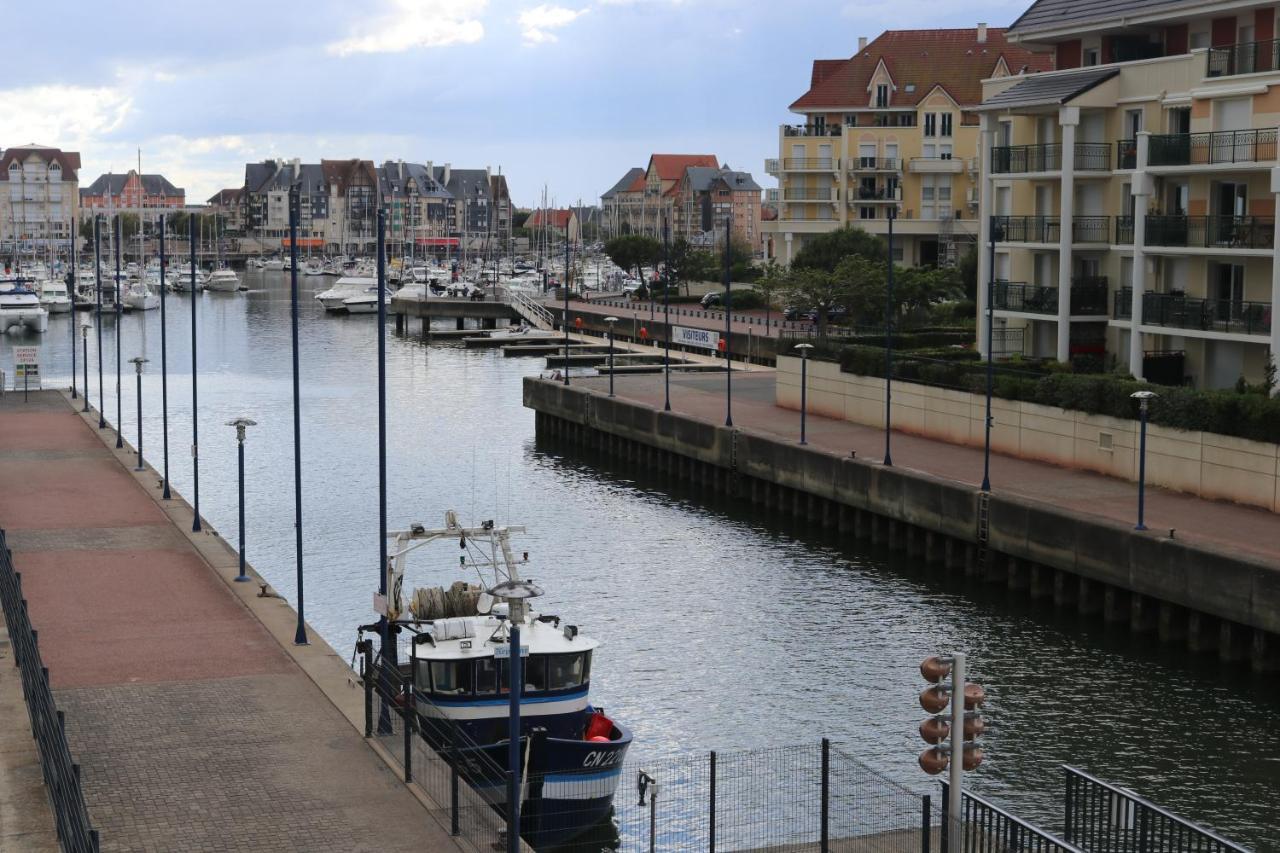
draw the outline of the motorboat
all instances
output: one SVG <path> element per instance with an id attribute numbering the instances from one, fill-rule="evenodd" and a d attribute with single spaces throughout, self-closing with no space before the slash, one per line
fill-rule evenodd
<path id="1" fill-rule="evenodd" d="M 342 304 L 345 311 L 351 314 L 359 314 L 376 313 L 378 309 L 378 288 L 376 285 L 369 288 L 362 293 L 343 300 Z M 391 296 L 388 290 L 384 297 L 384 303 L 389 305 Z"/>
<path id="2" fill-rule="evenodd" d="M 240 281 L 235 272 L 226 268 L 213 271 L 209 276 L 205 284 L 205 289 L 212 292 L 238 292 L 240 288 Z"/>
<path id="3" fill-rule="evenodd" d="M 272 258 L 266 260 L 263 265 L 263 269 L 270 271 L 279 271 L 284 269 L 284 260 L 280 258 Z"/>
<path id="4" fill-rule="evenodd" d="M 65 313 L 72 311 L 72 300 L 68 293 L 67 285 L 60 281 L 52 279 L 47 279 L 38 285 L 40 303 L 49 314 Z"/>
<path id="5" fill-rule="evenodd" d="M 362 296 L 372 287 L 376 289 L 377 283 L 375 278 L 360 276 L 345 276 L 338 279 L 333 286 L 317 294 L 315 298 L 322 304 L 327 311 L 338 312 L 347 310 L 345 304 L 346 300 Z"/>
<path id="6" fill-rule="evenodd" d="M 376 684 L 410 685 L 418 732 L 494 809 L 504 810 L 511 773 L 522 805 L 521 836 L 539 851 L 560 845 L 608 823 L 633 733 L 591 703 L 589 696 L 593 657 L 599 643 L 559 616 L 537 611 L 531 604 L 544 590 L 519 576 L 529 554 L 517 559 L 510 535 L 526 532 L 524 527 L 496 525 L 492 520 L 466 528 L 450 510 L 442 528 L 429 529 L 420 523 L 389 534 L 384 583 L 390 594 L 375 596 L 375 608 L 387 621 L 388 633 L 373 675 Z M 481 581 L 479 587 L 459 580 L 449 586 L 410 587 L 405 583 L 407 557 L 435 541 L 452 545 L 442 564 Z M 519 730 L 512 733 L 509 723 L 514 687 L 520 718 Z M 512 654 L 521 662 L 522 679 L 511 679 Z M 517 767 L 509 767 L 511 736 L 516 736 Z M 383 703 L 398 699 L 378 687 Z M 514 649 L 513 629 L 519 630 L 519 649 Z M 377 630 L 377 625 L 366 625 L 359 631 Z"/>
<path id="7" fill-rule="evenodd" d="M 323 262 L 317 260 L 312 260 L 304 263 L 302 271 L 305 276 L 320 276 L 325 274 Z"/>
<path id="8" fill-rule="evenodd" d="M 127 309 L 144 311 L 157 309 L 160 304 L 160 297 L 148 284 L 145 280 L 139 280 L 134 282 L 125 290 L 121 302 Z"/>
<path id="9" fill-rule="evenodd" d="M 189 263 L 183 266 L 170 266 L 166 273 L 165 280 L 167 286 L 171 292 L 190 292 L 192 288 L 192 267 Z M 195 270 L 195 286 L 197 290 L 203 288 L 206 276 L 205 272 L 196 265 Z"/>
<path id="10" fill-rule="evenodd" d="M 48 312 L 40 303 L 40 297 L 30 285 L 30 281 L 26 279 L 0 280 L 0 332 L 21 331 L 46 332 L 48 325 Z"/>

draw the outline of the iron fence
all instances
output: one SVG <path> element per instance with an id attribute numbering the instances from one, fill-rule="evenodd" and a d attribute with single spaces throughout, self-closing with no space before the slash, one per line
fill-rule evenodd
<path id="1" fill-rule="evenodd" d="M 1277 156 L 1277 128 L 1267 128 L 1185 134 L 1151 135 L 1148 156 L 1150 166 L 1174 166 L 1272 161 Z"/>
<path id="2" fill-rule="evenodd" d="M 1280 69 L 1280 39 L 1266 41 L 1245 42 L 1223 47 L 1215 47 L 1208 50 L 1206 76 L 1212 77 L 1232 76 Z"/>
<path id="3" fill-rule="evenodd" d="M 99 849 L 99 834 L 92 826 L 80 779 L 80 766 L 73 761 L 66 735 L 64 712 L 57 710 L 50 686 L 48 670 L 43 666 L 38 644 L 38 635 L 31 625 L 21 587 L 21 576 L 14 568 L 3 530 L 0 530 L 0 600 L 16 663 L 19 668 L 34 739 L 40 755 L 44 783 L 53 813 L 57 835 L 62 849 L 68 853 L 96 853 Z"/>
<path id="4" fill-rule="evenodd" d="M 1215 215 L 1147 215 L 1146 220 L 1145 244 L 1153 246 L 1219 248 L 1270 249 L 1274 247 L 1274 217 Z"/>
<path id="5" fill-rule="evenodd" d="M 1086 853 L 1083 849 L 1070 842 L 1057 837 L 1015 816 L 977 795 L 967 791 L 962 791 L 962 850 L 966 853 L 1056 853 Z M 948 850 L 947 837 L 950 831 L 947 821 L 948 784 L 943 781 L 942 786 L 942 850 Z M 1091 848 L 1089 853 L 1102 853 Z"/>
<path id="6" fill-rule="evenodd" d="M 1066 784 L 1064 837 L 1088 850 L 1097 853 L 1248 853 L 1247 849 L 1154 805 L 1133 792 L 1114 786 L 1075 768 L 1064 765 Z"/>
<path id="7" fill-rule="evenodd" d="M 1230 333 L 1263 335 L 1270 333 L 1272 308 L 1271 303 L 1228 299 L 1208 299 L 1168 293 L 1144 293 L 1142 303 L 1142 324 Z"/>

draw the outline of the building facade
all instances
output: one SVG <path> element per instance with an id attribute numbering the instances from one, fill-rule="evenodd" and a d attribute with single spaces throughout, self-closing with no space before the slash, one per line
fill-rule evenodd
<path id="1" fill-rule="evenodd" d="M 78 171 L 80 167 L 80 154 L 46 146 L 33 144 L 3 150 L 0 154 L 0 181 L 7 182 L 0 201 L 0 252 L 8 259 L 46 256 L 51 251 L 69 251 L 79 214 Z"/>
<path id="2" fill-rule="evenodd" d="M 552 241 L 561 241 L 567 239 L 572 243 L 579 243 L 581 239 L 580 221 L 574 208 L 558 209 L 536 209 L 525 222 L 525 227 L 531 234 L 544 235 Z"/>
<path id="3" fill-rule="evenodd" d="M 974 110 L 983 98 L 982 80 L 1049 68 L 1053 58 L 1007 42 L 1004 31 L 981 24 L 972 29 L 887 31 L 870 43 L 861 38 L 857 54 L 846 60 L 815 60 L 809 90 L 789 106 L 804 122 L 778 128 L 778 158 L 766 161 L 766 172 L 777 177 L 780 187 L 765 194 L 779 215 L 763 226 L 766 255 L 788 264 L 809 237 L 850 225 L 885 236 L 894 218 L 895 260 L 912 265 L 951 265 L 978 234 L 978 116 Z"/>
<path id="4" fill-rule="evenodd" d="M 640 234 L 661 239 L 665 222 L 672 239 L 684 239 L 696 245 L 712 245 L 723 240 L 725 216 L 731 219 L 734 239 L 756 251 L 760 245 L 760 212 L 761 190 L 749 173 L 736 171 L 721 165 L 714 154 L 652 154 L 646 168 L 634 167 L 601 196 L 601 222 L 604 235 Z"/>
<path id="5" fill-rule="evenodd" d="M 139 174 L 134 169 L 122 174 L 104 174 L 80 191 L 80 207 L 86 212 L 97 212 L 108 210 L 155 208 L 182 208 L 185 204 L 185 190 L 176 187 L 161 174 Z"/>
<path id="6" fill-rule="evenodd" d="M 219 217 L 223 222 L 226 233 L 240 236 L 244 230 L 244 187 L 239 187 L 221 190 L 207 200 L 207 206 L 210 212 Z"/>
<path id="7" fill-rule="evenodd" d="M 982 107 L 982 242 L 994 241 L 994 270 L 980 252 L 979 282 L 993 278 L 994 350 L 1065 360 L 1084 354 L 1103 356 L 1142 379 L 1211 388 L 1261 381 L 1280 346 L 1280 330 L 1271 321 L 1280 293 L 1276 206 L 1280 193 L 1277 128 L 1280 123 L 1280 60 L 1275 39 L 1276 4 L 1127 1 L 1119 8 L 1039 0 L 1009 29 L 1010 41 L 1053 52 L 1060 68 L 1051 73 L 988 80 Z M 987 287 L 980 287 L 979 344 L 985 348 Z"/>

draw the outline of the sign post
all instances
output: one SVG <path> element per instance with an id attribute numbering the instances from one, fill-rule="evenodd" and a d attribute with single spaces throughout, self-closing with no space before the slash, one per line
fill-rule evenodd
<path id="1" fill-rule="evenodd" d="M 24 393 L 24 402 L 26 402 L 29 385 L 33 377 L 38 391 L 40 386 L 39 347 L 35 346 L 13 346 L 13 356 L 15 372 L 15 391 L 19 379 L 21 379 Z"/>

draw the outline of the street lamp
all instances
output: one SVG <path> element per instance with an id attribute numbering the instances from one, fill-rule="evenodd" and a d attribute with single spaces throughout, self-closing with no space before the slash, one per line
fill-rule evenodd
<path id="1" fill-rule="evenodd" d="M 150 360 L 140 355 L 128 360 L 135 365 L 136 379 L 136 400 L 138 425 L 137 464 L 134 471 L 144 471 L 143 457 L 142 397 L 142 379 L 143 365 Z"/>
<path id="2" fill-rule="evenodd" d="M 801 363 L 801 390 L 800 413 L 800 445 L 807 445 L 806 436 L 807 392 L 807 363 L 809 352 L 813 348 L 813 344 L 805 343 L 798 344 L 793 348 L 800 351 Z"/>
<path id="3" fill-rule="evenodd" d="M 89 412 L 88 355 L 88 333 L 91 323 L 87 316 L 82 314 L 80 326 L 82 345 L 83 379 L 84 391 L 83 396 L 83 405 L 82 412 Z"/>
<path id="4" fill-rule="evenodd" d="M 227 422 L 228 426 L 236 427 L 238 446 L 238 486 L 239 508 L 239 572 L 234 581 L 238 582 L 246 582 L 250 580 L 246 572 L 245 549 L 245 472 L 244 449 L 247 428 L 257 423 L 249 418 L 241 417 Z"/>
<path id="5" fill-rule="evenodd" d="M 608 324 L 609 352 L 609 392 L 608 396 L 611 398 L 615 396 L 614 391 L 614 331 L 615 325 L 618 321 L 618 318 L 614 316 L 604 317 L 604 322 Z"/>
<path id="6" fill-rule="evenodd" d="M 885 355 L 886 359 L 885 378 L 885 449 L 883 465 L 892 467 L 891 448 L 891 401 L 893 338 L 893 289 L 894 281 L 893 276 L 894 260 L 893 253 L 894 235 L 893 228 L 896 217 L 896 205 L 890 205 L 887 210 L 888 226 L 887 287 L 885 315 Z M 818 310 L 824 310 L 821 305 Z"/>
<path id="7" fill-rule="evenodd" d="M 1144 524 L 1146 435 L 1149 406 L 1149 401 L 1159 395 L 1150 391 L 1142 390 L 1133 393 L 1129 396 L 1139 401 L 1140 428 L 1138 495 L 1138 515 L 1135 529 L 1140 531 L 1148 529 Z"/>

